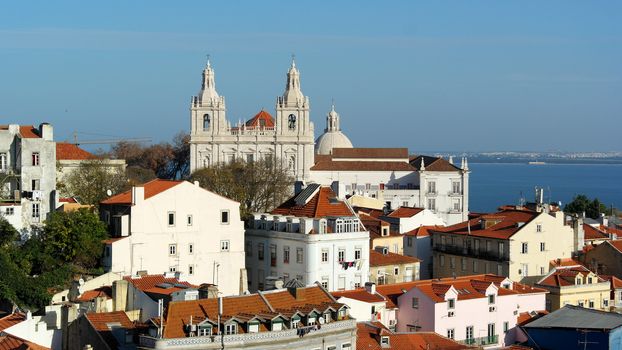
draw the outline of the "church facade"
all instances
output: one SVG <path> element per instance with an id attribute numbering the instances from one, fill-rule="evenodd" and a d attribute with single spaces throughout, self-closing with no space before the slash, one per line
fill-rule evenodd
<path id="1" fill-rule="evenodd" d="M 309 98 L 302 93 L 300 85 L 300 74 L 293 59 L 287 75 L 286 89 L 282 96 L 277 97 L 275 119 L 268 112 L 263 110 L 245 122 L 233 125 L 227 120 L 225 98 L 217 93 L 215 85 L 214 71 L 209 61 L 203 71 L 202 87 L 197 96 L 192 97 L 190 110 L 191 114 L 190 167 L 191 172 L 222 162 L 230 162 L 236 159 L 248 161 L 269 157 L 282 160 L 297 182 L 309 180 L 309 171 L 314 162 L 314 127 L 310 119 L 310 111 Z"/>

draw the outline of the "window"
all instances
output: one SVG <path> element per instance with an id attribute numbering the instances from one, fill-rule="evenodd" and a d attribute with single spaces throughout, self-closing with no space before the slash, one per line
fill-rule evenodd
<path id="1" fill-rule="evenodd" d="M 193 274 L 194 276 L 194 265 L 189 265 L 188 268 L 188 275 L 192 276 Z"/>
<path id="2" fill-rule="evenodd" d="M 290 114 L 288 117 L 288 129 L 291 130 L 295 130 L 296 128 L 296 117 L 294 114 Z"/>
<path id="3" fill-rule="evenodd" d="M 355 260 L 360 260 L 361 258 L 362 251 L 361 248 L 355 248 Z"/>
<path id="4" fill-rule="evenodd" d="M 258 255 L 258 260 L 263 261 L 264 259 L 264 244 L 262 243 L 258 243 L 258 252 L 257 257 Z"/>
<path id="5" fill-rule="evenodd" d="M 297 263 L 303 264 L 303 249 L 301 248 L 297 248 L 296 251 L 296 259 Z"/>
<path id="6" fill-rule="evenodd" d="M 283 262 L 287 264 L 289 263 L 290 257 L 290 248 L 288 246 L 284 246 L 283 251 Z"/>
<path id="7" fill-rule="evenodd" d="M 254 155 L 252 154 L 247 154 L 246 157 L 246 161 L 249 163 L 253 163 L 254 161 Z"/>
<path id="8" fill-rule="evenodd" d="M 321 250 L 321 262 L 323 263 L 327 263 L 328 261 L 329 250 L 325 248 Z"/>
<path id="9" fill-rule="evenodd" d="M 544 275 L 545 273 L 545 268 L 544 267 L 540 267 L 540 275 Z"/>
<path id="10" fill-rule="evenodd" d="M 173 212 L 168 212 L 168 226 L 174 226 L 175 224 L 175 213 Z"/>
<path id="11" fill-rule="evenodd" d="M 528 243 L 526 242 L 522 242 L 521 251 L 522 254 L 527 254 L 528 252 Z"/>
<path id="12" fill-rule="evenodd" d="M 461 257 L 461 267 L 462 271 L 466 271 L 467 267 L 467 259 L 463 257 L 462 259 Z"/>
<path id="13" fill-rule="evenodd" d="M 381 345 L 388 346 L 389 344 L 389 337 L 387 336 L 381 336 Z"/>
<path id="14" fill-rule="evenodd" d="M 450 268 L 453 269 L 455 268 L 455 257 L 452 256 L 449 258 Z"/>
<path id="15" fill-rule="evenodd" d="M 36 191 L 40 190 L 40 180 L 38 179 L 32 179 L 31 182 L 31 189 L 32 191 Z"/>
<path id="16" fill-rule="evenodd" d="M 221 240 L 220 243 L 221 251 L 229 251 L 230 245 L 230 241 L 228 240 Z"/>
<path id="17" fill-rule="evenodd" d="M 545 242 L 540 242 L 540 251 L 543 252 L 545 251 Z"/>
<path id="18" fill-rule="evenodd" d="M 40 156 L 39 152 L 33 152 L 32 155 L 32 166 L 39 166 L 40 164 Z"/>
<path id="19" fill-rule="evenodd" d="M 454 329 L 448 329 L 447 332 L 447 338 L 454 339 Z"/>
<path id="20" fill-rule="evenodd" d="M 542 226 L 541 224 L 537 224 L 536 227 L 536 232 L 542 232 Z"/>
<path id="21" fill-rule="evenodd" d="M 593 280 L 592 277 L 588 277 L 587 282 L 589 284 L 591 284 Z"/>
<path id="22" fill-rule="evenodd" d="M 199 326 L 198 332 L 198 336 L 211 336 L 212 334 L 212 327 L 210 326 Z"/>
<path id="23" fill-rule="evenodd" d="M 448 309 L 454 309 L 455 307 L 455 299 L 452 298 L 447 300 L 447 305 Z"/>
<path id="24" fill-rule="evenodd" d="M 486 243 L 486 252 L 489 252 L 493 249 L 491 248 L 492 242 L 487 240 Z"/>
<path id="25" fill-rule="evenodd" d="M 460 182 L 458 181 L 452 181 L 452 193 L 455 194 L 460 194 L 461 190 L 460 189 Z"/>
<path id="26" fill-rule="evenodd" d="M 453 211 L 461 211 L 461 206 L 460 199 L 454 199 L 453 202 Z"/>
<path id="27" fill-rule="evenodd" d="M 473 326 L 467 326 L 466 329 L 466 339 L 468 340 L 472 340 L 474 336 L 474 334 L 473 330 L 474 330 Z M 469 343 L 471 342 L 467 342 L 467 344 Z"/>
<path id="28" fill-rule="evenodd" d="M 175 244 L 169 244 L 169 255 L 176 255 L 177 253 L 177 245 Z"/>
<path id="29" fill-rule="evenodd" d="M 609 305 L 609 301 L 608 299 L 604 299 L 602 300 L 603 306 L 603 308 L 607 308 Z"/>
<path id="30" fill-rule="evenodd" d="M 490 294 L 489 296 L 488 294 L 488 303 L 491 304 L 495 304 L 495 296 L 494 294 Z"/>
<path id="31" fill-rule="evenodd" d="M 345 249 L 339 249 L 338 252 L 338 262 L 341 263 L 345 261 Z"/>
<path id="32" fill-rule="evenodd" d="M 478 268 L 478 263 L 475 259 L 473 262 L 473 271 L 474 273 L 477 272 Z"/>
<path id="33" fill-rule="evenodd" d="M 265 276 L 264 270 L 262 269 L 258 269 L 258 288 L 259 290 L 263 290 L 264 286 Z"/>
<path id="34" fill-rule="evenodd" d="M 501 264 L 497 264 L 497 275 L 501 276 L 502 274 L 503 276 L 503 266 Z"/>
<path id="35" fill-rule="evenodd" d="M 445 265 L 445 259 L 444 255 L 440 255 L 439 258 L 439 263 L 441 267 L 444 267 Z"/>
<path id="36" fill-rule="evenodd" d="M 345 343 L 341 345 L 341 349 L 343 350 L 347 350 L 351 349 L 351 343 Z"/>
<path id="37" fill-rule="evenodd" d="M 237 334 L 237 324 L 233 323 L 231 324 L 226 324 L 225 327 L 225 334 L 228 335 L 233 334 Z"/>
<path id="38" fill-rule="evenodd" d="M 407 237 L 407 245 L 408 247 L 412 247 L 412 242 L 413 244 L 412 237 L 408 236 L 410 237 Z"/>
<path id="39" fill-rule="evenodd" d="M 493 323 L 489 323 L 487 329 L 488 327 L 488 337 L 489 343 L 497 343 L 493 341 L 496 335 L 495 332 L 495 324 Z"/>
<path id="40" fill-rule="evenodd" d="M 506 333 L 509 331 L 509 322 L 507 321 L 506 320 L 503 324 L 503 332 Z"/>
<path id="41" fill-rule="evenodd" d="M 578 306 L 583 307 L 584 307 L 584 302 L 585 301 L 581 300 L 579 301 L 578 302 Z"/>
<path id="42" fill-rule="evenodd" d="M 427 193 L 430 194 L 436 194 L 436 185 L 435 181 L 429 181 L 427 184 L 427 189 L 428 189 Z"/>
<path id="43" fill-rule="evenodd" d="M 169 268 L 169 272 L 176 272 L 177 270 L 177 266 L 170 266 Z"/>
<path id="44" fill-rule="evenodd" d="M 194 250 L 193 247 L 193 243 L 189 243 L 191 244 L 188 244 L 188 252 L 189 254 L 193 254 Z"/>
<path id="45" fill-rule="evenodd" d="M 8 168 L 8 162 L 7 153 L 0 153 L 0 171 L 6 171 Z"/>
<path id="46" fill-rule="evenodd" d="M 435 198 L 429 198 L 427 201 L 428 205 L 428 209 L 432 211 L 435 211 L 436 209 L 436 205 Z"/>
<path id="47" fill-rule="evenodd" d="M 192 226 L 193 224 L 193 216 L 191 215 L 187 215 L 187 226 Z"/>
<path id="48" fill-rule="evenodd" d="M 39 218 L 40 216 L 40 204 L 38 203 L 32 203 L 32 218 Z"/>
<path id="49" fill-rule="evenodd" d="M 327 276 L 322 276 L 322 279 L 321 284 L 323 288 L 328 289 L 329 287 L 329 277 Z"/>
<path id="50" fill-rule="evenodd" d="M 221 210 L 221 224 L 228 224 L 229 222 L 229 211 L 227 210 Z"/>
<path id="51" fill-rule="evenodd" d="M 589 308 L 593 309 L 594 307 L 594 300 L 592 299 L 590 299 L 588 304 L 589 306 Z"/>
<path id="52" fill-rule="evenodd" d="M 209 114 L 204 114 L 203 119 L 203 130 L 205 131 L 209 130 L 210 124 L 210 118 Z"/>
<path id="53" fill-rule="evenodd" d="M 521 269 L 519 271 L 519 275 L 524 276 L 522 277 L 527 277 L 528 275 L 528 264 L 521 264 Z"/>
<path id="54" fill-rule="evenodd" d="M 394 267 L 394 275 L 397 275 L 395 276 L 399 275 L 399 267 Z"/>
<path id="55" fill-rule="evenodd" d="M 418 309 L 419 307 L 419 299 L 417 297 L 413 297 L 412 300 L 412 308 L 414 309 Z"/>
<path id="56" fill-rule="evenodd" d="M 277 255 L 277 249 L 276 245 L 270 245 L 270 263 L 271 267 L 276 267 Z"/>
<path id="57" fill-rule="evenodd" d="M 503 256 L 504 252 L 504 242 L 499 242 L 498 245 L 498 250 L 499 256 Z"/>
<path id="58" fill-rule="evenodd" d="M 248 325 L 248 332 L 251 333 L 258 333 L 259 331 L 259 322 L 249 322 Z"/>

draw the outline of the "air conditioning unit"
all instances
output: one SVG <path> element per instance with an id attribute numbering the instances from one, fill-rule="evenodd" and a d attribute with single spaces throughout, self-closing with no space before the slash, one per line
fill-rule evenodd
<path id="1" fill-rule="evenodd" d="M 454 311 L 449 311 L 448 313 L 448 317 L 454 317 L 455 313 L 454 315 Z"/>
<path id="2" fill-rule="evenodd" d="M 490 306 L 489 308 L 489 312 L 495 312 L 496 310 L 496 306 Z"/>

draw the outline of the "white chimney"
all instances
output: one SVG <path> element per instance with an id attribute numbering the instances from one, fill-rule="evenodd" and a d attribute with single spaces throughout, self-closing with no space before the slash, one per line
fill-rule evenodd
<path id="1" fill-rule="evenodd" d="M 142 203 L 144 200 L 144 187 L 140 186 L 136 186 L 132 187 L 132 204 L 135 205 Z"/>
<path id="2" fill-rule="evenodd" d="M 53 126 L 48 123 L 41 123 L 39 127 L 39 132 L 42 139 L 49 141 L 53 141 Z"/>
<path id="3" fill-rule="evenodd" d="M 365 289 L 368 293 L 373 294 L 377 293 L 376 292 L 376 287 L 375 283 L 371 282 L 366 282 L 365 285 Z"/>

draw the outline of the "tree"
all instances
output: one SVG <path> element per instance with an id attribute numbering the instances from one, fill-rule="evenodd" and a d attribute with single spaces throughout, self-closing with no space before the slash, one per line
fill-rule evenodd
<path id="1" fill-rule="evenodd" d="M 567 213 L 571 213 L 579 215 L 583 215 L 585 212 L 585 216 L 593 219 L 597 219 L 603 213 L 610 213 L 610 210 L 596 198 L 594 200 L 590 200 L 586 195 L 580 194 L 576 195 L 572 201 L 565 205 L 564 210 Z"/>
<path id="2" fill-rule="evenodd" d="M 121 192 L 129 187 L 127 176 L 123 170 L 117 167 L 110 167 L 102 158 L 83 161 L 78 168 L 67 175 L 64 182 L 64 190 L 70 197 L 79 197 L 82 204 L 85 204 L 98 206 L 99 202 L 108 197 L 107 192 L 109 190 L 113 193 L 117 193 Z"/>
<path id="3" fill-rule="evenodd" d="M 55 258 L 60 264 L 67 263 L 72 263 L 83 268 L 91 268 L 97 266 L 103 252 L 102 245 L 102 241 L 108 237 L 106 226 L 95 213 L 84 208 L 70 212 L 56 212 L 52 213 L 42 233 L 41 240 L 44 246 L 45 252 L 50 256 Z"/>
<path id="4" fill-rule="evenodd" d="M 10 244 L 18 240 L 19 234 L 17 230 L 4 218 L 0 216 L 0 249 L 5 247 Z"/>
<path id="5" fill-rule="evenodd" d="M 267 158 L 252 162 L 246 162 L 239 160 L 229 163 L 220 163 L 194 172 L 191 176 L 191 181 L 199 181 L 201 187 L 241 203 L 240 209 L 241 217 L 245 218 L 256 212 L 267 212 L 283 202 L 291 195 L 293 182 L 293 178 L 282 162 Z"/>

